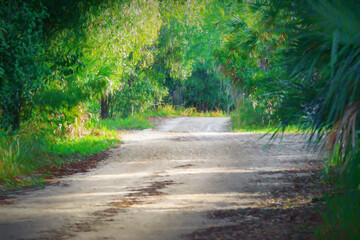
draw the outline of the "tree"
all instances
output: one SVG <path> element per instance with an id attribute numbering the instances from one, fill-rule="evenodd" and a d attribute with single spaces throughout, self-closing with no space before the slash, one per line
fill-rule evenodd
<path id="1" fill-rule="evenodd" d="M 232 104 L 229 92 L 223 89 L 230 90 L 228 78 L 221 73 L 216 56 L 223 43 L 223 34 L 227 29 L 224 18 L 230 13 L 232 8 L 237 4 L 232 4 L 227 1 L 222 2 L 213 0 L 197 0 L 195 1 L 173 2 L 162 7 L 163 25 L 159 34 L 159 53 L 156 61 L 157 67 L 166 73 L 166 86 L 169 90 L 170 95 L 168 99 L 173 104 L 183 105 L 189 107 L 196 107 L 200 110 L 207 110 L 214 109 L 217 105 L 208 100 L 221 100 L 217 106 L 218 107 L 228 104 L 229 109 Z M 200 91 L 204 84 L 208 84 L 212 91 Z M 191 93 L 191 89 L 195 92 L 201 92 L 204 97 Z M 225 98 L 218 97 L 226 92 Z M 198 77 L 200 72 L 205 74 L 201 74 L 204 78 Z M 193 88 L 186 90 L 186 85 Z M 198 75 L 193 78 L 194 73 Z"/>
<path id="2" fill-rule="evenodd" d="M 92 99 L 100 100 L 100 114 L 103 119 L 110 116 L 109 112 L 114 94 L 124 89 L 127 79 L 152 65 L 155 52 L 152 46 L 156 43 L 161 22 L 160 14 L 156 1 L 108 1 L 100 2 L 94 1 L 80 1 L 63 6 L 70 8 L 76 8 L 78 13 L 70 19 L 78 21 L 75 27 L 69 23 L 58 26 L 50 21 L 49 25 L 58 30 L 52 31 L 48 40 L 50 43 L 48 61 L 52 66 L 51 87 L 42 95 L 47 97 L 49 92 L 58 92 L 59 96 L 64 96 L 63 92 L 79 91 L 77 99 L 65 98 L 69 100 L 77 100 L 73 103 L 88 101 Z M 60 14 L 59 17 L 66 17 L 66 14 Z M 66 105 L 74 105 L 72 102 Z M 67 9 L 66 13 L 71 14 Z"/>
<path id="3" fill-rule="evenodd" d="M 26 108 L 33 104 L 33 97 L 39 89 L 43 86 L 44 80 L 43 76 L 45 69 L 41 56 L 42 52 L 44 48 L 42 22 L 47 15 L 45 8 L 41 5 L 35 9 L 31 4 L 21 1 L 9 0 L 11 1 L 1 1 L 0 6 L 0 97 L 1 123 L 2 127 L 16 129 L 20 128 L 21 119 Z"/>
<path id="4" fill-rule="evenodd" d="M 328 165 L 327 171 L 335 181 L 333 186 L 339 194 L 326 200 L 329 206 L 328 210 L 324 215 L 324 225 L 321 231 L 321 238 L 332 239 L 352 239 L 358 236 L 359 223 L 360 195 L 359 191 L 360 181 L 360 148 L 359 135 L 360 123 L 359 119 L 360 103 L 360 1 L 342 0 L 305 0 L 293 1 L 274 0 L 270 1 L 257 1 L 254 5 L 255 9 L 263 11 L 263 22 L 271 22 L 275 27 L 268 31 L 276 31 L 286 38 L 288 44 L 281 54 L 283 67 L 280 76 L 283 91 L 282 102 L 276 109 L 284 127 L 298 122 L 302 128 L 310 131 L 310 140 L 314 140 L 321 146 L 330 151 L 327 161 Z"/>

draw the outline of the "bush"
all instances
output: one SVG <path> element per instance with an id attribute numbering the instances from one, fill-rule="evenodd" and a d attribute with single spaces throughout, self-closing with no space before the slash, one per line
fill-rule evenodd
<path id="1" fill-rule="evenodd" d="M 33 117 L 32 119 L 23 123 L 20 129 L 16 131 L 5 131 L 0 129 L 0 187 L 2 184 L 9 185 L 14 185 L 32 184 L 38 182 L 43 175 L 38 173 L 45 169 L 54 167 L 58 168 L 69 162 L 78 160 L 85 156 L 97 153 L 107 149 L 119 140 L 116 132 L 108 128 L 100 126 L 86 129 L 84 126 L 64 125 L 61 130 L 56 124 L 50 125 L 42 118 L 37 118 Z"/>
<path id="2" fill-rule="evenodd" d="M 10 1 L 1 1 L 0 6 L 0 73 L 0 109 L 2 112 L 0 124 L 6 128 L 18 129 L 22 118 L 27 107 L 32 104 L 34 93 L 43 86 L 44 81 L 43 74 L 45 69 L 40 56 L 43 49 L 43 38 L 42 21 L 47 15 L 44 7 L 40 6 L 35 10 L 30 5 L 23 1 L 8 0 Z"/>
<path id="3" fill-rule="evenodd" d="M 261 105 L 254 105 L 249 99 L 244 99 L 240 107 L 231 113 L 232 128 L 235 130 L 255 129 L 273 127 L 275 126 L 275 122 L 270 118 L 272 117 L 267 108 Z"/>
<path id="4" fill-rule="evenodd" d="M 167 79 L 166 85 L 169 89 L 169 95 L 165 101 L 176 106 L 183 106 L 186 108 L 196 108 L 196 111 L 206 112 L 207 111 L 214 111 L 218 109 L 225 111 L 233 110 L 233 99 L 230 95 L 231 91 L 230 83 L 223 81 L 213 74 L 208 72 L 210 70 L 196 69 L 189 78 L 183 81 L 171 79 Z"/>

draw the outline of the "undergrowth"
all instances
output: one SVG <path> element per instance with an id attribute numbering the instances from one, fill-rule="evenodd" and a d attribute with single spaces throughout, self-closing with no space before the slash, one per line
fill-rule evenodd
<path id="1" fill-rule="evenodd" d="M 322 213 L 323 219 L 323 225 L 318 230 L 318 235 L 320 239 L 360 239 L 360 160 L 359 143 L 356 144 L 359 144 L 351 149 L 346 156 L 339 154 L 339 148 L 344 146 L 336 146 L 332 157 L 327 167 L 327 172 L 328 178 L 327 183 L 331 186 L 332 192 L 325 195 L 324 199 L 324 203 L 326 206 L 326 211 Z"/>
<path id="2" fill-rule="evenodd" d="M 133 116 L 129 116 L 125 118 L 119 118 L 107 119 L 101 120 L 97 118 L 93 118 L 88 121 L 86 125 L 88 128 L 95 129 L 103 128 L 115 130 L 130 129 L 145 129 L 154 127 L 152 123 L 151 123 L 143 116 L 139 114 L 134 114 Z"/>
<path id="3" fill-rule="evenodd" d="M 42 182 L 46 174 L 40 173 L 43 169 L 58 168 L 69 162 L 81 160 L 82 157 L 92 155 L 110 148 L 116 143 L 119 142 L 118 133 L 111 129 L 105 127 L 91 128 L 66 126 L 67 129 L 65 133 L 58 131 L 60 127 L 54 128 L 53 126 L 32 120 L 22 125 L 20 129 L 16 131 L 8 131 L 0 130 L 0 188 L 5 188 L 38 184 Z"/>
<path id="4" fill-rule="evenodd" d="M 10 131 L 0 130 L 0 188 L 5 188 L 38 184 L 43 182 L 47 175 L 51 175 L 51 173 L 43 173 L 43 169 L 59 168 L 73 161 L 78 161 L 87 156 L 93 155 L 110 148 L 116 143 L 120 141 L 117 130 L 138 129 L 146 129 L 155 127 L 147 118 L 156 117 L 192 116 L 205 117 L 220 117 L 225 115 L 220 111 L 202 113 L 197 112 L 195 108 L 183 109 L 185 108 L 175 108 L 169 105 L 165 105 L 154 110 L 143 113 L 135 113 L 134 115 L 123 118 L 116 118 L 103 120 L 96 117 L 85 119 L 81 117 L 75 119 L 72 124 L 65 122 L 59 123 L 47 116 L 47 118 L 32 119 L 27 122 L 23 123 L 20 129 L 16 131 Z"/>
<path id="5" fill-rule="evenodd" d="M 301 133 L 305 132 L 295 125 L 293 126 L 288 126 L 284 129 L 280 129 L 278 123 L 274 122 L 265 115 L 262 111 L 258 111 L 253 109 L 248 109 L 242 108 L 234 111 L 230 114 L 231 120 L 231 130 L 237 132 L 242 132 L 265 133 L 273 133 L 277 132 L 296 133 Z"/>
<path id="6" fill-rule="evenodd" d="M 160 106 L 154 110 L 150 110 L 142 114 L 145 117 L 171 117 L 182 116 L 201 117 L 225 117 L 226 115 L 225 113 L 220 110 L 203 112 L 199 112 L 194 108 L 175 107 L 167 104 L 166 105 Z"/>

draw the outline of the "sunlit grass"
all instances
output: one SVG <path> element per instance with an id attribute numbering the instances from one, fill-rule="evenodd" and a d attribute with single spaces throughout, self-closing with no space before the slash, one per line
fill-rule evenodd
<path id="1" fill-rule="evenodd" d="M 265 134 L 270 133 L 305 133 L 305 131 L 298 126 L 294 125 L 290 126 L 287 126 L 283 129 L 279 128 L 279 122 L 274 122 L 270 120 L 263 120 L 263 114 L 258 112 L 254 110 L 249 111 L 249 109 L 245 109 L 244 112 L 240 110 L 236 110 L 232 112 L 230 116 L 231 118 L 231 130 L 235 132 L 240 132 L 261 133 Z"/>
<path id="2" fill-rule="evenodd" d="M 93 118 L 89 121 L 88 122 L 86 126 L 93 129 L 103 128 L 115 130 L 130 129 L 146 129 L 154 127 L 153 124 L 146 120 L 145 116 L 139 114 L 135 114 L 135 115 L 124 118 L 106 119 L 102 120 L 97 118 Z"/>
<path id="3" fill-rule="evenodd" d="M 277 127 L 272 126 L 256 127 L 257 126 L 249 127 L 238 127 L 240 128 L 234 127 L 232 125 L 231 130 L 235 132 L 240 132 L 259 133 L 263 134 L 272 133 L 304 133 L 304 131 L 300 129 L 296 126 L 288 126 L 283 130 L 279 130 L 279 128 Z"/>
<path id="4" fill-rule="evenodd" d="M 215 111 L 199 112 L 195 108 L 191 107 L 193 108 L 176 107 L 166 104 L 167 105 L 159 106 L 157 109 L 148 111 L 142 114 L 143 116 L 148 117 L 173 117 L 182 116 L 201 117 L 226 117 L 226 114 L 220 110 L 219 109 Z"/>
<path id="5" fill-rule="evenodd" d="M 68 139 L 70 138 L 57 138 L 53 144 L 48 149 L 50 153 L 57 155 L 65 155 L 70 156 L 76 154 L 82 156 L 92 155 L 114 146 L 115 143 L 120 141 L 111 133 L 110 136 L 108 132 L 108 134 L 101 136 L 97 136 L 92 134 L 86 136 L 82 138 Z"/>
<path id="6" fill-rule="evenodd" d="M 101 127 L 84 129 L 85 134 L 81 135 L 71 134 L 64 134 L 54 133 L 50 127 L 44 124 L 40 124 L 36 123 L 23 126 L 20 130 L 11 133 L 0 130 L 0 188 L 4 187 L 25 186 L 41 183 L 46 176 L 52 173 L 45 173 L 41 170 L 61 167 L 73 161 L 80 161 L 83 157 L 95 154 L 110 148 L 116 143 L 120 141 L 117 132 L 111 129 L 105 127 Z"/>

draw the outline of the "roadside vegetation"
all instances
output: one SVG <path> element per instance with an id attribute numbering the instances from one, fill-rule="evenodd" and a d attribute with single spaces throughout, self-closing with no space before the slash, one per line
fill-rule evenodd
<path id="1" fill-rule="evenodd" d="M 360 62 L 360 2 L 348 0 L 307 0 L 303 1 L 277 0 L 222 1 L 214 0 L 163 1 L 71 0 L 10 0 L 0 2 L 0 187 L 39 183 L 44 176 L 44 169 L 56 168 L 108 149 L 120 141 L 117 130 L 126 129 L 142 129 L 154 127 L 149 119 L 156 117 L 189 116 L 231 116 L 234 131 L 275 132 L 279 134 L 285 131 L 309 133 L 309 141 L 327 153 L 327 163 L 323 173 L 333 190 L 321 200 L 328 210 L 323 213 L 324 223 L 317 232 L 320 238 L 335 239 L 358 238 L 360 226 L 360 164 L 359 160 Z"/>
<path id="2" fill-rule="evenodd" d="M 122 118 L 119 117 L 102 119 L 98 117 L 93 117 L 86 119 L 78 118 L 73 124 L 67 125 L 48 123 L 43 119 L 33 122 L 28 121 L 23 123 L 20 129 L 13 131 L 0 130 L 0 154 L 1 158 L 0 179 L 0 186 L 7 188 L 31 185 L 44 183 L 47 177 L 51 177 L 51 171 L 46 172 L 46 169 L 60 169 L 71 163 L 83 160 L 86 156 L 90 156 L 106 150 L 115 146 L 115 144 L 121 142 L 121 139 L 119 131 L 124 130 L 147 129 L 155 127 L 151 121 L 153 118 L 164 117 L 190 116 L 197 117 L 223 117 L 227 115 L 220 111 L 199 112 L 194 108 L 174 107 L 170 105 L 163 105 L 154 110 L 150 110 L 145 113 L 138 113 Z M 33 117 L 31 120 L 35 121 Z"/>

